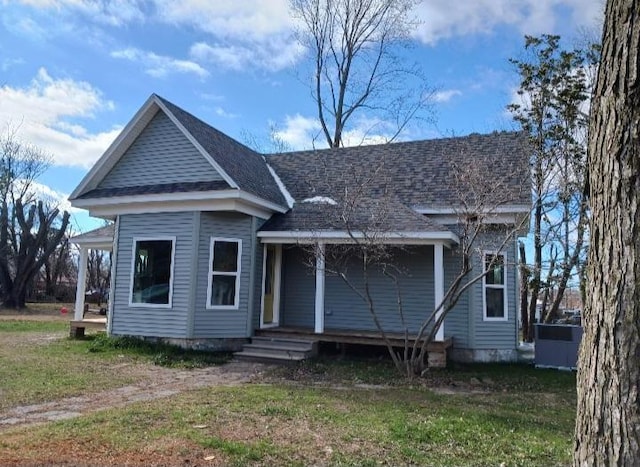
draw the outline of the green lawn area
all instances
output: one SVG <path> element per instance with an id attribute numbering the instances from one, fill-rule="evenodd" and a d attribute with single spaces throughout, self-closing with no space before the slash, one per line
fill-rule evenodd
<path id="1" fill-rule="evenodd" d="M 433 372 L 423 380 L 407 381 L 397 377 L 388 361 L 355 361 L 326 359 L 266 372 L 263 378 L 253 384 L 192 390 L 164 399 L 141 403 L 35 427 L 5 431 L 0 438 L 0 458 L 9 464 L 31 464 L 170 465 L 407 465 L 570 465 L 575 406 L 575 374 L 513 365 L 474 365 Z M 96 340 L 70 341 L 52 323 L 6 324 L 0 321 L 0 390 L 4 407 L 126 384 L 137 376 L 122 370 L 123 364 L 150 364 L 157 359 L 152 350 L 143 352 L 129 345 L 115 346 Z M 31 340 L 37 344 L 23 346 L 17 355 L 4 345 L 7 340 Z M 36 336 L 59 335 L 48 341 L 36 340 Z M 20 395 L 19 387 L 27 388 L 27 395 Z M 10 371 L 3 365 L 8 357 Z"/>

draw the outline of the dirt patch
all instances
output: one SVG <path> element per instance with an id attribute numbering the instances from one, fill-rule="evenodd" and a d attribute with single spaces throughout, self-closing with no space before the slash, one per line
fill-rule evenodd
<path id="1" fill-rule="evenodd" d="M 154 400 L 168 397 L 192 389 L 214 386 L 227 386 L 250 382 L 259 378 L 268 365 L 234 361 L 225 365 L 193 370 L 181 370 L 169 369 L 156 366 L 136 366 L 135 370 L 139 376 L 142 371 L 144 375 L 139 382 L 131 385 L 96 393 L 89 396 L 77 396 L 39 404 L 14 407 L 0 414 L 0 432 L 13 428 L 78 417 L 85 414 L 107 409 L 125 406 L 137 402 Z"/>

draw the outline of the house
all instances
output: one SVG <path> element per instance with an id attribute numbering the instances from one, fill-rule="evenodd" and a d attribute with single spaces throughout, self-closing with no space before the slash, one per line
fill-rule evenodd
<path id="1" fill-rule="evenodd" d="M 438 330 L 435 340 L 451 343 L 450 358 L 468 361 L 514 361 L 518 342 L 518 302 L 515 237 L 499 248 L 507 232 L 530 211 L 530 192 L 526 166 L 528 155 L 522 134 L 506 132 L 424 141 L 265 155 L 260 155 L 161 97 L 152 94 L 70 196 L 71 204 L 97 217 L 114 221 L 112 237 L 104 229 L 78 237 L 84 265 L 88 248 L 113 249 L 112 282 L 108 314 L 108 332 L 113 335 L 135 335 L 196 347 L 237 350 L 256 334 L 289 330 L 314 336 L 319 340 L 339 341 L 339 336 L 377 338 L 376 327 L 363 299 L 326 265 L 323 252 L 377 232 L 378 244 L 394 245 L 393 256 L 404 272 L 398 280 L 403 292 L 403 315 L 412 334 L 440 300 L 460 268 L 459 247 L 461 239 L 458 211 L 466 171 L 481 173 L 485 191 L 501 205 L 485 220 L 492 227 L 482 234 L 482 253 L 478 255 L 476 271 L 497 254 L 498 266 L 464 293 Z M 396 289 L 382 272 L 373 269 L 368 276 L 380 321 L 388 333 L 401 332 Z M 361 198 L 350 205 L 353 223 L 344 224 L 345 192 L 356 192 Z M 364 273 L 355 266 L 346 274 L 361 285 Z M 76 313 L 82 309 L 82 266 Z"/>

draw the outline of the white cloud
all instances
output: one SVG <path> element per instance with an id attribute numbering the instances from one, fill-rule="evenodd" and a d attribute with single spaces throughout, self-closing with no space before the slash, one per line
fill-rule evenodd
<path id="1" fill-rule="evenodd" d="M 462 91 L 455 89 L 448 90 L 444 90 L 435 92 L 432 96 L 433 101 L 437 103 L 444 103 L 450 101 L 453 97 L 462 95 Z"/>
<path id="2" fill-rule="evenodd" d="M 219 106 L 217 106 L 214 110 L 216 114 L 217 115 L 224 118 L 233 119 L 238 117 L 238 114 L 232 113 L 227 111 L 223 108 Z"/>
<path id="3" fill-rule="evenodd" d="M 43 67 L 28 86 L 22 88 L 6 86 L 0 87 L 0 128 L 18 127 L 18 138 L 28 142 L 51 154 L 55 165 L 90 168 L 120 132 L 119 128 L 93 134 L 74 120 L 92 119 L 98 111 L 112 110 L 115 104 L 103 98 L 100 91 L 85 82 L 79 82 L 68 78 L 53 79 Z"/>
<path id="4" fill-rule="evenodd" d="M 440 40 L 452 37 L 476 34 L 488 34 L 498 25 L 506 24 L 515 27 L 524 34 L 554 33 L 557 29 L 557 21 L 562 13 L 569 11 L 572 29 L 597 25 L 601 22 L 603 7 L 603 0 L 476 0 L 472 2 L 452 2 L 448 0 L 425 0 L 416 7 L 416 15 L 423 22 L 415 34 L 418 39 L 427 44 L 434 44 Z"/>
<path id="5" fill-rule="evenodd" d="M 120 26 L 133 21 L 142 21 L 146 18 L 142 9 L 143 1 L 139 0 L 20 0 L 20 3 L 40 9 L 54 9 L 58 11 L 65 10 L 77 11 L 90 18 L 94 21 L 115 26 Z"/>
<path id="6" fill-rule="evenodd" d="M 236 0 L 183 0 L 179 1 L 171 0 L 154 0 L 159 18 L 170 24 L 182 24 L 187 25 L 220 38 L 260 41 L 266 38 L 288 33 L 292 30 L 293 22 L 289 14 L 288 0 L 244 0 L 240 2 Z"/>
<path id="7" fill-rule="evenodd" d="M 56 207 L 62 211 L 67 211 L 71 213 L 79 213 L 84 211 L 74 207 L 72 207 L 68 199 L 69 194 L 55 190 L 48 186 L 35 181 L 30 182 L 29 192 L 33 194 L 37 199 L 49 204 L 51 207 Z"/>
<path id="8" fill-rule="evenodd" d="M 25 60 L 21 58 L 4 58 L 0 63 L 0 70 L 5 71 L 5 72 L 14 67 L 25 64 Z"/>
<path id="9" fill-rule="evenodd" d="M 227 69 L 238 71 L 246 71 L 247 69 L 260 68 L 272 71 L 278 71 L 289 67 L 298 61 L 304 53 L 303 47 L 288 38 L 277 36 L 261 42 L 250 42 L 242 41 L 231 44 L 214 43 L 213 45 L 203 42 L 194 43 L 190 50 L 191 58 L 200 62 L 209 62 Z"/>
<path id="10" fill-rule="evenodd" d="M 293 116 L 286 116 L 283 128 L 274 132 L 274 136 L 286 143 L 294 150 L 300 150 L 316 148 L 324 148 L 328 147 L 318 119 L 297 114 Z M 355 121 L 354 125 L 343 131 L 343 146 L 353 146 L 377 144 L 383 144 L 389 142 L 393 136 L 393 125 L 378 119 L 372 119 L 361 117 Z"/>
<path id="11" fill-rule="evenodd" d="M 145 72 L 151 76 L 158 78 L 163 78 L 173 73 L 190 74 L 195 74 L 201 78 L 205 78 L 209 75 L 208 71 L 196 63 L 192 61 L 176 59 L 171 57 L 158 55 L 152 52 L 144 51 L 134 48 L 129 48 L 121 50 L 113 51 L 110 55 L 115 58 L 123 59 L 141 64 L 145 68 Z"/>
<path id="12" fill-rule="evenodd" d="M 343 142 L 344 146 L 356 146 L 378 144 L 384 144 L 389 142 L 393 136 L 395 127 L 391 124 L 380 119 L 360 117 L 356 120 L 354 125 L 343 132 Z"/>
<path id="13" fill-rule="evenodd" d="M 326 147 L 326 143 L 323 136 L 320 135 L 321 127 L 317 119 L 297 114 L 293 116 L 286 116 L 285 121 L 284 128 L 274 132 L 274 136 L 284 142 L 294 150 L 308 149 L 316 147 Z"/>

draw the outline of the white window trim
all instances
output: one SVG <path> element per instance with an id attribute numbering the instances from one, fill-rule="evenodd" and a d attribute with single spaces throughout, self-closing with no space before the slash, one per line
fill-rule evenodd
<path id="1" fill-rule="evenodd" d="M 210 249 L 209 260 L 207 294 L 206 309 L 215 310 L 239 310 L 240 286 L 242 251 L 242 239 L 237 238 L 211 237 L 210 242 Z M 237 272 L 217 272 L 213 271 L 214 257 L 214 245 L 216 241 L 225 242 L 234 242 L 238 244 L 237 267 Z M 213 276 L 214 274 L 218 275 L 235 276 L 235 290 L 234 305 L 211 305 Z"/>
<path id="2" fill-rule="evenodd" d="M 140 236 L 132 238 L 132 248 L 130 272 L 129 299 L 129 307 L 134 308 L 153 308 L 172 309 L 173 288 L 175 260 L 176 240 L 176 236 Z M 141 241 L 171 241 L 172 243 L 171 263 L 169 285 L 169 300 L 168 304 L 158 304 L 133 302 L 133 290 L 135 270 L 136 244 Z"/>
<path id="3" fill-rule="evenodd" d="M 508 282 L 506 265 L 507 261 L 506 255 L 504 253 L 495 251 L 482 251 L 482 267 L 483 271 L 482 288 L 483 316 L 483 321 L 498 322 L 504 322 L 508 321 L 508 305 L 507 286 Z M 503 289 L 504 317 L 493 317 L 487 316 L 486 297 L 486 288 L 499 289 Z M 504 283 L 499 285 L 497 284 L 486 284 L 486 257 L 491 255 L 492 256 L 501 256 L 503 259 L 503 277 Z"/>

